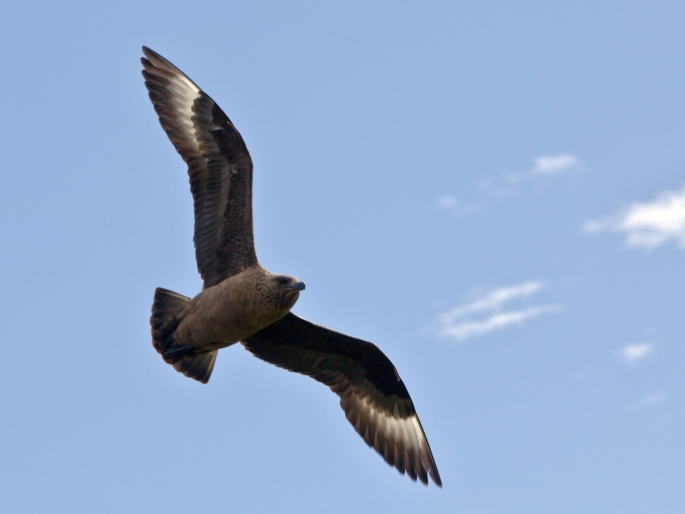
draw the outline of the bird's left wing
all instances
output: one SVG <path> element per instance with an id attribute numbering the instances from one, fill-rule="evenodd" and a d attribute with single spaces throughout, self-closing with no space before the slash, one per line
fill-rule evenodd
<path id="1" fill-rule="evenodd" d="M 431 450 L 409 394 L 392 363 L 374 344 L 342 334 L 312 323 L 289 312 L 285 317 L 243 341 L 243 345 L 257 357 L 285 369 L 307 375 L 325 384 L 341 397 L 340 403 L 349 421 L 369 446 L 371 446 L 402 474 L 406 471 L 413 480 L 420 479 L 425 485 L 429 474 L 437 485 L 441 486 L 441 480 Z"/>

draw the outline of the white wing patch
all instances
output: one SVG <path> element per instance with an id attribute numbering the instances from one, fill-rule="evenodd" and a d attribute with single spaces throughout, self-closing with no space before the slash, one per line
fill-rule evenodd
<path id="1" fill-rule="evenodd" d="M 204 153 L 199 142 L 206 130 L 195 126 L 193 119 L 195 115 L 194 104 L 202 95 L 202 90 L 191 80 L 181 72 L 153 54 L 146 54 L 149 59 L 155 67 L 155 74 L 165 78 L 170 82 L 165 87 L 171 97 L 166 105 L 173 108 L 173 112 L 169 113 L 172 117 L 172 122 L 179 131 L 176 136 L 184 139 L 184 143 L 188 145 L 197 157 Z M 212 123 L 211 117 L 203 120 L 210 123 L 214 130 L 222 128 Z"/>
<path id="2" fill-rule="evenodd" d="M 193 104 L 200 96 L 200 90 L 192 84 L 189 80 L 182 76 L 175 75 L 171 80 L 171 84 L 168 89 L 173 95 L 172 104 L 177 110 L 176 116 L 176 121 L 182 129 L 183 135 L 195 144 L 196 151 L 200 152 L 200 148 L 195 136 L 195 128 L 192 123 L 193 109 Z"/>
<path id="3" fill-rule="evenodd" d="M 437 470 L 430 448 L 419 420 L 415 413 L 402 417 L 395 402 L 392 414 L 384 409 L 374 400 L 373 395 L 364 395 L 360 396 L 354 393 L 353 388 L 349 388 L 341 397 L 341 405 L 346 414 L 347 418 L 368 445 L 373 447 L 378 453 L 382 455 L 388 464 L 397 468 L 400 473 L 408 473 L 412 479 L 418 478 L 425 483 L 429 474 L 438 484 L 440 479 Z"/>

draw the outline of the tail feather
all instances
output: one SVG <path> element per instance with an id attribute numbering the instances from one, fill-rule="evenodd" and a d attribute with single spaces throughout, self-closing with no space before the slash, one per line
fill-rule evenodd
<path id="1" fill-rule="evenodd" d="M 186 376 L 199 381 L 203 383 L 207 383 L 211 375 L 218 352 L 218 350 L 214 350 L 214 351 L 203 353 L 195 357 L 191 357 L 185 358 L 174 364 L 173 365 L 174 368 Z"/>
<path id="2" fill-rule="evenodd" d="M 153 345 L 158 352 L 163 356 L 165 351 L 171 347 L 171 339 L 180 322 L 176 315 L 190 300 L 190 298 L 166 289 L 158 288 L 155 291 L 150 322 L 152 330 L 152 339 Z"/>
<path id="3" fill-rule="evenodd" d="M 181 320 L 177 315 L 190 300 L 190 298 L 163 288 L 157 288 L 155 291 L 150 321 L 152 336 L 152 343 L 154 347 L 167 363 L 172 364 L 175 369 L 186 376 L 205 383 L 209 380 L 216 360 L 217 350 L 210 352 L 198 354 L 192 353 L 179 359 L 167 356 L 167 351 L 174 348 L 173 335 Z"/>

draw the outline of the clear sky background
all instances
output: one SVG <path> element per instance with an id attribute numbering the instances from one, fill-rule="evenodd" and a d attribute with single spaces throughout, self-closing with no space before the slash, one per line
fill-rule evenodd
<path id="1" fill-rule="evenodd" d="M 685 503 L 685 3 L 673 2 L 355 2 L 222 1 L 8 2 L 0 19 L 0 150 L 2 158 L 0 197 L 0 509 L 21 513 L 221 512 L 666 513 L 683 513 Z M 253 156 L 256 245 L 260 261 L 271 271 L 296 275 L 308 284 L 293 312 L 321 324 L 375 342 L 393 361 L 414 399 L 445 487 L 413 483 L 385 464 L 348 425 L 335 395 L 319 383 L 261 362 L 238 345 L 221 351 L 210 383 L 203 386 L 173 371 L 152 349 L 148 322 L 154 287 L 162 286 L 193 297 L 201 288 L 192 245 L 192 207 L 185 167 L 159 126 L 139 72 L 143 43 L 170 59 L 217 101 L 240 130 Z"/>

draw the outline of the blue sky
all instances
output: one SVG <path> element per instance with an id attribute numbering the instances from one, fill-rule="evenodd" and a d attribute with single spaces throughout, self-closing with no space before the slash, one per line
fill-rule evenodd
<path id="1" fill-rule="evenodd" d="M 339 512 L 584 513 L 681 513 L 685 502 L 685 315 L 685 5 L 681 2 L 344 2 L 29 2 L 8 3 L 0 20 L 2 187 L 0 191 L 0 317 L 3 370 L 0 377 L 0 503 L 6 512 Z M 413 397 L 445 487 L 421 486 L 389 468 L 349 427 L 335 395 L 318 383 L 261 362 L 236 345 L 220 352 L 211 381 L 205 387 L 174 372 L 152 349 L 148 321 L 154 287 L 162 286 L 190 296 L 201 290 L 192 247 L 192 207 L 185 167 L 160 128 L 139 74 L 143 43 L 170 59 L 217 101 L 240 130 L 254 159 L 255 237 L 259 259 L 271 271 L 296 275 L 308 284 L 293 312 L 327 326 L 374 342 L 392 359 Z"/>

